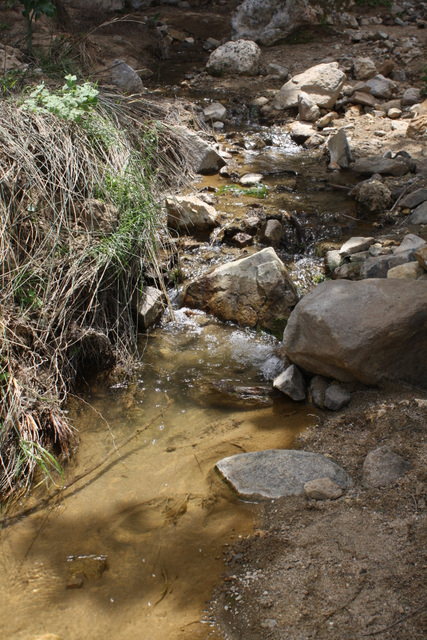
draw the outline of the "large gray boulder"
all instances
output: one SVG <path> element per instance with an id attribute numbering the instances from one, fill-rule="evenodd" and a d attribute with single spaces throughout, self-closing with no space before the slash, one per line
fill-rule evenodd
<path id="1" fill-rule="evenodd" d="M 331 62 L 329 63 L 322 63 L 309 68 L 304 72 L 295 76 L 290 80 L 284 84 L 275 97 L 273 107 L 278 110 L 296 107 L 298 106 L 299 97 L 302 92 L 308 95 L 311 99 L 313 103 L 322 108 L 332 108 L 337 100 L 345 81 L 346 77 L 345 73 L 338 68 L 338 62 Z"/>
<path id="2" fill-rule="evenodd" d="M 308 0 L 245 0 L 238 8 L 232 20 L 232 24 L 236 38 L 247 38 L 257 41 L 264 45 L 270 45 L 288 36 L 298 28 L 304 25 L 317 23 L 321 13 L 316 10 Z"/>
<path id="3" fill-rule="evenodd" d="M 309 481 L 321 478 L 328 478 L 344 489 L 351 485 L 351 480 L 347 473 L 341 467 L 331 460 L 320 454 L 296 450 L 279 450 L 274 449 L 257 452 L 239 454 L 222 459 L 216 464 L 216 468 L 222 476 L 235 490 L 242 498 L 251 499 L 274 499 L 287 496 L 304 495 L 304 485 Z"/>
<path id="4" fill-rule="evenodd" d="M 188 285 L 184 298 L 184 305 L 202 309 L 226 321 L 234 321 L 241 325 L 268 329 L 276 334 L 284 327 L 292 309 L 298 301 L 297 293 L 284 265 L 272 248 L 267 248 L 250 256 L 217 267 Z"/>
<path id="5" fill-rule="evenodd" d="M 228 42 L 220 46 L 212 52 L 206 65 L 207 72 L 213 75 L 225 75 L 229 74 L 246 75 L 252 76 L 258 74 L 261 55 L 261 50 L 255 42 L 248 40 L 237 40 Z"/>
<path id="6" fill-rule="evenodd" d="M 420 280 L 411 282 L 395 279 L 369 279 L 357 282 L 343 280 L 322 282 L 297 305 L 290 317 L 283 338 L 286 353 L 290 360 L 302 368 L 314 373 L 337 379 L 345 382 L 358 381 L 368 384 L 377 384 L 387 380 L 402 381 L 427 387 L 427 282 Z"/>

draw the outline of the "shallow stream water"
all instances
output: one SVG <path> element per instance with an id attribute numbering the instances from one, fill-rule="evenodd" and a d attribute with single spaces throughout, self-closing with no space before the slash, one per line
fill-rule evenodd
<path id="1" fill-rule="evenodd" d="M 60 500 L 1 532 L 0 566 L 1 638 L 29 640 L 50 632 L 65 640 L 102 640 L 215 638 L 215 630 L 203 618 L 203 607 L 221 574 L 223 546 L 254 530 L 256 505 L 241 503 L 213 471 L 216 460 L 243 451 L 292 446 L 294 435 L 313 420 L 307 408 L 268 393 L 270 377 L 279 369 L 275 339 L 219 323 L 201 312 L 178 310 L 173 321 L 141 339 L 142 370 L 138 381 L 131 386 L 94 389 L 72 413 L 81 435 L 78 456 L 67 475 L 68 483 L 76 475 L 100 462 L 100 467 L 64 492 Z M 259 395 L 245 395 L 240 387 L 259 387 Z"/>
<path id="2" fill-rule="evenodd" d="M 223 324 L 200 312 L 180 308 L 157 329 L 140 339 L 141 369 L 138 381 L 131 385 L 93 388 L 82 401 L 73 403 L 72 419 L 79 432 L 80 444 L 77 456 L 66 472 L 65 484 L 70 486 L 46 507 L 0 531 L 0 639 L 33 640 L 50 632 L 63 640 L 132 640 L 139 638 L 154 640 L 216 639 L 216 631 L 202 611 L 223 570 L 223 548 L 238 537 L 250 534 L 256 525 L 256 505 L 240 502 L 217 476 L 213 467 L 220 458 L 247 451 L 292 447 L 295 435 L 316 419 L 311 408 L 271 393 L 271 379 L 281 370 L 276 351 L 279 343 L 272 337 Z M 227 216 L 244 216 L 249 206 L 263 207 L 267 214 L 292 208 L 305 224 L 305 250 L 297 255 L 281 251 L 302 291 L 310 284 L 310 276 L 322 269 L 312 247 L 317 239 L 348 236 L 359 228 L 346 191 L 328 191 L 318 171 L 319 160 L 303 153 L 287 140 L 278 140 L 269 148 L 239 153 L 240 171 L 263 171 L 269 197 L 259 202 L 248 196 L 218 195 L 217 207 Z M 224 259 L 212 243 L 197 247 L 200 269 Z M 198 187 L 217 187 L 232 182 L 219 176 L 202 180 Z M 24 506 L 35 504 L 46 488 L 41 486 Z M 87 470 L 92 470 L 79 481 L 69 484 Z"/>

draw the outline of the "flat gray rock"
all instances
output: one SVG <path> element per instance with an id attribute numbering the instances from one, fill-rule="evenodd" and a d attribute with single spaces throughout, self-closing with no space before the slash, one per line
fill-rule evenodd
<path id="1" fill-rule="evenodd" d="M 362 482 L 364 486 L 374 488 L 388 485 L 395 482 L 410 469 L 410 463 L 394 452 L 387 446 L 383 446 L 369 452 L 366 457 L 363 466 Z"/>
<path id="2" fill-rule="evenodd" d="M 309 481 L 321 478 L 328 478 L 344 489 L 352 484 L 351 478 L 341 467 L 323 455 L 306 451 L 273 449 L 257 452 L 239 454 L 222 459 L 216 464 L 216 468 L 225 480 L 230 484 L 240 497 L 253 500 L 270 499 L 304 494 L 304 485 Z"/>

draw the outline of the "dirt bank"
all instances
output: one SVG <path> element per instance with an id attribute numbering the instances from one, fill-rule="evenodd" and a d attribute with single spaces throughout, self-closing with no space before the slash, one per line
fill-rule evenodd
<path id="1" fill-rule="evenodd" d="M 355 487 L 337 501 L 318 501 L 297 498 L 272 501 L 264 505 L 262 523 L 255 535 L 243 541 L 227 555 L 228 572 L 223 587 L 217 591 L 212 606 L 212 613 L 224 636 L 230 639 L 261 640 L 349 639 L 376 637 L 386 640 L 415 640 L 425 638 L 427 629 L 425 547 L 427 536 L 425 509 L 425 428 L 427 413 L 426 394 L 391 391 L 364 391 L 351 408 L 337 416 L 319 415 L 318 425 L 299 437 L 298 444 L 302 449 L 328 454 L 351 474 Z M 361 471 L 364 458 L 369 451 L 385 444 L 411 462 L 411 470 L 396 483 L 377 489 L 366 489 L 361 484 Z"/>

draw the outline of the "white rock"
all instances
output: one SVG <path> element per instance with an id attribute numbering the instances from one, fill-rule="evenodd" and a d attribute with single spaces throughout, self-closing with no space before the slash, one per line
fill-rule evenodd
<path id="1" fill-rule="evenodd" d="M 237 40 L 228 42 L 220 46 L 210 54 L 206 67 L 207 71 L 213 75 L 225 75 L 229 74 L 246 75 L 257 75 L 259 71 L 259 66 L 261 55 L 261 51 L 256 43 L 248 40 Z"/>
<path id="2" fill-rule="evenodd" d="M 331 108 L 335 103 L 339 96 L 346 78 L 345 73 L 338 68 L 338 62 L 332 62 L 330 63 L 323 63 L 314 66 L 302 73 L 295 76 L 282 87 L 276 96 L 274 102 L 274 107 L 279 110 L 298 106 L 298 97 L 301 92 L 308 94 L 315 104 L 324 108 Z"/>

